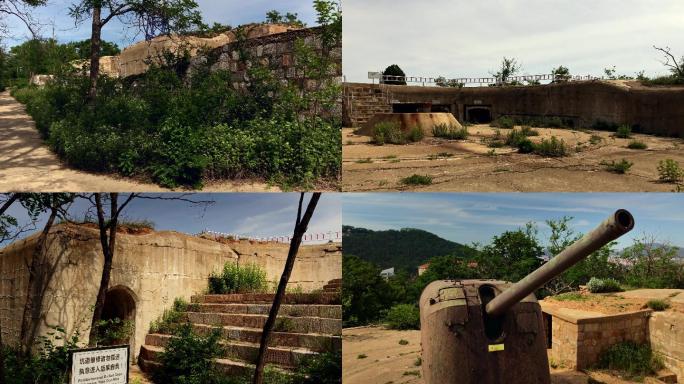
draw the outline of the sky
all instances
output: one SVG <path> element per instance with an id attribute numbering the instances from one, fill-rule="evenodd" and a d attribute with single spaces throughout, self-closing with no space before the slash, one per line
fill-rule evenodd
<path id="1" fill-rule="evenodd" d="M 205 22 L 210 25 L 216 22 L 233 26 L 264 21 L 267 12 L 274 9 L 279 11 L 283 14 L 287 12 L 296 13 L 302 21 L 311 26 L 315 25 L 316 15 L 310 0 L 196 0 Z M 87 21 L 77 26 L 69 15 L 69 7 L 78 0 L 48 0 L 48 6 L 36 8 L 33 16 L 42 23 L 41 33 L 42 37 L 52 37 L 54 28 L 54 36 L 61 42 L 77 41 L 90 38 L 90 25 Z M 126 29 L 122 24 L 114 20 L 103 29 L 103 38 L 108 41 L 115 42 L 122 48 L 141 40 L 145 37 L 136 35 L 135 31 Z M 3 42 L 7 46 L 19 45 L 30 37 L 28 31 L 22 23 L 12 18 L 5 18 L 12 36 Z"/>
<path id="2" fill-rule="evenodd" d="M 252 237 L 290 236 L 293 231 L 299 197 L 299 193 L 233 193 L 217 194 L 204 193 L 186 196 L 195 201 L 214 201 L 209 205 L 197 205 L 179 201 L 138 199 L 132 201 L 122 214 L 126 218 L 132 220 L 152 220 L 157 230 L 171 230 L 191 234 L 196 234 L 206 229 L 217 232 L 235 234 Z M 341 231 L 341 201 L 339 193 L 323 193 L 306 233 L 324 233 Z M 91 203 L 84 200 L 78 200 L 69 211 L 74 219 L 82 220 Z M 16 203 L 6 212 L 24 223 L 28 222 L 25 210 Z M 42 215 L 38 225 L 39 230 L 46 219 L 46 215 Z M 311 195 L 307 194 L 306 203 Z"/>
<path id="3" fill-rule="evenodd" d="M 488 194 L 408 193 L 377 193 L 369 194 L 347 193 L 342 196 L 343 214 L 343 224 L 375 230 L 414 228 L 426 230 L 446 239 L 468 245 L 473 243 L 488 244 L 495 235 L 522 227 L 529 222 L 534 222 L 538 225 L 540 237 L 545 245 L 550 231 L 545 221 L 551 219 L 559 219 L 565 216 L 574 217 L 569 226 L 577 233 L 588 233 L 617 209 L 624 208 L 631 212 L 635 220 L 635 226 L 633 230 L 618 240 L 618 248 L 624 248 L 645 234 L 655 236 L 658 242 L 684 248 L 684 194 L 641 194 L 619 193 L 615 194 L 593 193 L 552 194 L 536 193 L 513 194 L 505 193 Z"/>
<path id="4" fill-rule="evenodd" d="M 504 56 L 517 58 L 522 65 L 522 74 L 548 74 L 552 68 L 563 65 L 569 68 L 572 74 L 602 76 L 604 68 L 616 66 L 618 74 L 632 75 L 644 69 L 646 75 L 669 74 L 661 63 L 662 57 L 652 46 L 670 46 L 677 57 L 684 56 L 684 2 L 680 0 L 577 0 L 573 1 L 547 0 L 432 0 L 428 2 L 409 0 L 345 0 L 343 4 L 343 72 L 348 82 L 369 82 L 367 71 L 381 71 L 391 64 L 398 64 L 408 76 L 444 77 L 486 77 L 495 70 Z"/>

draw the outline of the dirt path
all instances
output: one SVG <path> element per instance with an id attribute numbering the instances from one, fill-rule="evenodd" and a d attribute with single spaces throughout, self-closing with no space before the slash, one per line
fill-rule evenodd
<path id="1" fill-rule="evenodd" d="M 453 141 L 427 137 L 422 142 L 405 145 L 391 145 L 377 146 L 369 143 L 371 137 L 355 135 L 352 128 L 343 129 L 343 191 L 394 191 L 399 190 L 426 191 L 533 192 L 637 192 L 652 191 L 669 192 L 675 189 L 675 185 L 658 182 L 658 167 L 659 160 L 674 159 L 684 166 L 684 140 L 636 134 L 632 137 L 647 144 L 648 150 L 627 149 L 627 145 L 633 139 L 620 139 L 605 131 L 538 128 L 539 136 L 531 137 L 533 141 L 554 136 L 564 141 L 569 151 L 568 157 L 549 158 L 531 154 L 520 154 L 510 147 L 488 148 L 487 141 L 493 138 L 497 131 L 486 125 L 477 125 L 469 127 L 470 137 L 466 140 Z M 610 173 L 602 162 L 618 161 L 624 158 L 634 164 L 627 174 Z M 409 186 L 402 183 L 401 179 L 415 174 L 432 176 L 432 184 L 425 186 Z M 500 133 L 505 137 L 509 130 L 501 129 Z"/>
<path id="2" fill-rule="evenodd" d="M 24 107 L 10 96 L 8 92 L 2 92 L 0 96 L 0 191 L 5 192 L 153 192 L 171 191 L 154 184 L 138 182 L 134 180 L 120 177 L 77 171 L 66 166 L 44 143 L 35 127 L 34 123 L 26 113 Z M 270 187 L 262 182 L 242 182 L 222 181 L 208 184 L 203 190 L 207 192 L 216 191 L 269 191 L 276 192 L 280 190 L 276 187 Z"/>

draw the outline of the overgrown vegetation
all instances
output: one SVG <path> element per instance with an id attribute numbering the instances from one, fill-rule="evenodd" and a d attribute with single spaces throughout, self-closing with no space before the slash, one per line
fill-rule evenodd
<path id="1" fill-rule="evenodd" d="M 615 137 L 620 138 L 626 139 L 631 137 L 632 130 L 629 126 L 625 125 L 622 125 L 617 128 L 615 135 Z"/>
<path id="2" fill-rule="evenodd" d="M 661 182 L 670 183 L 677 183 L 681 182 L 684 177 L 684 171 L 681 167 L 678 162 L 672 159 L 666 159 L 660 161 L 658 167 L 659 178 Z"/>
<path id="3" fill-rule="evenodd" d="M 670 308 L 670 304 L 667 301 L 654 299 L 653 300 L 649 300 L 646 305 L 647 305 L 647 307 L 655 311 L 664 311 L 669 308 Z"/>
<path id="4" fill-rule="evenodd" d="M 648 148 L 647 144 L 641 141 L 637 140 L 632 140 L 627 146 L 629 149 L 644 150 Z"/>
<path id="5" fill-rule="evenodd" d="M 165 310 L 159 318 L 150 324 L 150 333 L 154 333 L 173 334 L 177 329 L 183 317 L 183 312 L 187 311 L 189 304 L 181 298 L 176 298 L 171 309 Z"/>
<path id="6" fill-rule="evenodd" d="M 432 133 L 434 137 L 444 138 L 450 140 L 464 140 L 468 138 L 468 129 L 464 126 L 460 128 L 456 126 L 445 124 L 438 124 L 433 127 Z"/>
<path id="7" fill-rule="evenodd" d="M 570 129 L 575 127 L 575 123 L 573 119 L 559 116 L 502 116 L 491 122 L 489 126 L 501 128 L 512 128 L 516 126 L 525 126 L 537 128 L 559 128 Z"/>
<path id="8" fill-rule="evenodd" d="M 602 293 L 619 292 L 623 291 L 618 281 L 612 278 L 600 278 L 592 277 L 587 284 L 587 288 L 590 292 L 595 293 Z"/>
<path id="9" fill-rule="evenodd" d="M 401 179 L 401 183 L 405 185 L 414 186 L 427 185 L 431 185 L 433 180 L 431 176 L 427 175 L 422 175 L 414 174 L 412 175 Z"/>
<path id="10" fill-rule="evenodd" d="M 388 328 L 399 330 L 420 329 L 420 315 L 419 310 L 414 304 L 398 304 L 389 309 L 384 319 L 384 321 Z"/>
<path id="11" fill-rule="evenodd" d="M 127 344 L 134 330 L 134 322 L 130 320 L 122 320 L 118 318 L 113 318 L 115 319 L 101 320 L 97 323 L 97 345 L 103 346 Z"/>
<path id="12" fill-rule="evenodd" d="M 610 163 L 605 161 L 600 164 L 606 166 L 606 169 L 611 172 L 620 174 L 624 174 L 628 172 L 630 168 L 635 164 L 623 158 L 621 161 L 617 162 L 613 159 Z"/>
<path id="13" fill-rule="evenodd" d="M 663 367 L 662 359 L 647 345 L 640 345 L 633 342 L 626 341 L 613 345 L 600 355 L 598 367 L 602 368 L 621 371 L 629 378 L 641 378 L 655 373 Z"/>
<path id="14" fill-rule="evenodd" d="M 567 155 L 567 148 L 565 143 L 563 139 L 557 139 L 554 135 L 549 139 L 543 138 L 538 144 L 534 145 L 534 153 L 542 156 L 553 157 L 561 157 Z"/>
<path id="15" fill-rule="evenodd" d="M 339 177 L 341 156 L 340 117 L 335 113 L 326 113 L 336 109 L 340 88 L 330 76 L 338 64 L 329 53 L 339 45 L 341 37 L 341 15 L 336 8 L 318 7 L 322 12 L 318 19 L 322 21 L 321 52 L 299 40 L 295 43 L 294 61 L 303 78 L 284 82 L 277 78 L 270 68 L 249 57 L 247 51 L 241 58 L 248 68 L 246 88 L 234 89 L 232 74 L 226 70 L 209 70 L 216 59 L 207 53 L 208 62 L 191 66 L 187 50 L 165 53 L 159 58 L 163 65 L 154 65 L 144 74 L 133 78 L 115 79 L 102 76 L 97 81 L 97 97 L 94 101 L 89 95 L 91 83 L 85 72 L 63 67 L 46 87 L 15 89 L 13 95 L 26 106 L 41 133 L 53 150 L 72 166 L 89 171 L 115 172 L 128 176 L 148 178 L 165 187 L 182 186 L 200 188 L 205 181 L 213 179 L 255 177 L 287 187 L 296 185 L 309 188 L 318 182 L 336 183 Z M 328 1 L 315 0 L 315 5 Z M 301 84 L 317 84 L 313 88 Z"/>
<path id="16" fill-rule="evenodd" d="M 268 289 L 268 283 L 265 270 L 258 265 L 254 263 L 243 265 L 233 262 L 227 262 L 224 266 L 220 274 L 212 273 L 209 277 L 208 292 L 212 294 L 252 293 L 266 292 Z"/>
<path id="17" fill-rule="evenodd" d="M 405 134 L 401 129 L 400 124 L 393 122 L 382 122 L 375 125 L 372 129 L 371 135 L 372 137 L 372 142 L 377 145 L 392 144 L 405 144 L 409 142 L 416 142 L 422 140 L 424 136 L 424 132 L 418 127 L 413 127 Z"/>

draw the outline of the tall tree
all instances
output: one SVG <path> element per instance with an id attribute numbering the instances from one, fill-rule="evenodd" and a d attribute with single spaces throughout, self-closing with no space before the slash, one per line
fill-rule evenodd
<path id="1" fill-rule="evenodd" d="M 45 5 L 48 0 L 0 0 L 0 15 L 5 15 L 14 17 L 20 20 L 27 28 L 35 39 L 38 35 L 38 24 L 32 16 L 32 8 Z M 6 27 L 3 25 L 4 32 L 6 32 Z"/>
<path id="2" fill-rule="evenodd" d="M 665 56 L 665 61 L 661 63 L 668 68 L 672 73 L 674 77 L 680 78 L 684 78 L 684 56 L 678 61 L 676 57 L 671 52 L 670 47 L 658 47 L 654 45 L 653 48 L 659 51 Z"/>
<path id="3" fill-rule="evenodd" d="M 303 202 L 305 194 L 301 192 L 299 203 L 295 227 L 288 254 L 284 268 L 273 303 L 270 309 L 269 315 L 262 332 L 259 352 L 256 365 L 253 384 L 263 384 L 265 360 L 271 333 L 277 317 L 289 280 L 303 236 L 307 229 L 310 220 L 314 212 L 321 195 L 321 192 L 313 193 L 313 194 L 302 217 Z"/>
<path id="4" fill-rule="evenodd" d="M 521 65 L 517 61 L 515 58 L 511 58 L 503 57 L 500 68 L 497 72 L 491 74 L 495 77 L 497 81 L 500 85 L 504 85 L 509 82 L 510 78 L 518 74 L 521 69 Z"/>
<path id="5" fill-rule="evenodd" d="M 97 94 L 97 84 L 100 71 L 99 59 L 101 55 L 102 41 L 101 37 L 103 27 L 116 18 L 125 25 L 133 28 L 140 33 L 144 33 L 146 39 L 150 39 L 156 35 L 187 31 L 194 27 L 204 28 L 196 0 L 80 0 L 71 6 L 70 14 L 79 24 L 90 17 L 91 23 L 90 80 L 89 97 L 91 101 L 95 99 Z"/>

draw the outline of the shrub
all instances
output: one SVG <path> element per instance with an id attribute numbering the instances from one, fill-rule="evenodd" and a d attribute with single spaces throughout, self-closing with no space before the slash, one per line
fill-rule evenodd
<path id="1" fill-rule="evenodd" d="M 327 352 L 305 358 L 299 365 L 296 371 L 293 383 L 310 384 L 341 384 L 342 372 L 342 360 L 340 351 Z"/>
<path id="2" fill-rule="evenodd" d="M 595 293 L 600 293 L 619 292 L 623 291 L 618 281 L 614 279 L 610 278 L 601 279 L 594 277 L 592 277 L 587 284 L 587 288 L 590 292 Z"/>
<path id="3" fill-rule="evenodd" d="M 630 127 L 625 125 L 621 125 L 623 126 L 618 127 L 616 132 L 614 136 L 618 138 L 622 138 L 626 139 L 631 137 L 631 135 L 632 131 Z"/>
<path id="4" fill-rule="evenodd" d="M 235 263 L 227 262 L 220 275 L 212 273 L 209 278 L 209 293 L 214 294 L 251 293 L 268 291 L 268 282 L 266 278 L 266 272 L 258 265 L 253 263 L 242 266 Z"/>
<path id="5" fill-rule="evenodd" d="M 150 333 L 157 333 L 170 334 L 175 332 L 178 327 L 180 322 L 183 318 L 183 312 L 187 311 L 189 305 L 183 298 L 177 298 L 174 300 L 173 307 L 169 310 L 165 310 L 159 318 L 150 324 Z"/>
<path id="6" fill-rule="evenodd" d="M 130 320 L 122 320 L 118 318 L 113 318 L 115 319 L 101 320 L 97 323 L 97 344 L 101 346 L 105 346 L 125 344 L 127 343 L 134 330 L 134 323 Z"/>
<path id="7" fill-rule="evenodd" d="M 622 371 L 633 377 L 641 377 L 655 373 L 663 367 L 661 358 L 651 350 L 650 346 L 646 345 L 640 345 L 629 341 L 625 341 L 612 346 L 602 353 L 599 359 L 599 367 L 602 368 Z"/>
<path id="8" fill-rule="evenodd" d="M 517 147 L 519 142 L 527 139 L 527 136 L 522 130 L 512 129 L 508 134 L 505 141 L 506 145 L 512 146 L 513 147 Z"/>
<path id="9" fill-rule="evenodd" d="M 514 127 L 515 126 L 515 122 L 513 118 L 507 116 L 503 116 L 498 118 L 491 123 L 490 126 L 495 127 L 509 129 Z"/>
<path id="10" fill-rule="evenodd" d="M 464 140 L 468 138 L 468 131 L 467 127 L 458 128 L 454 126 L 446 124 L 438 124 L 433 127 L 432 133 L 436 137 L 443 138 L 451 140 Z"/>
<path id="11" fill-rule="evenodd" d="M 392 122 L 382 122 L 375 125 L 372 129 L 371 135 L 373 143 L 379 145 L 383 145 L 387 143 L 392 144 L 403 144 L 407 141 L 403 133 L 400 128 L 399 124 Z"/>
<path id="12" fill-rule="evenodd" d="M 417 142 L 423 139 L 424 137 L 424 133 L 422 129 L 418 127 L 412 127 L 406 136 L 406 140 L 410 142 Z"/>
<path id="13" fill-rule="evenodd" d="M 623 158 L 621 161 L 617 162 L 613 159 L 610 163 L 605 162 L 601 163 L 606 166 L 608 171 L 620 174 L 625 174 L 632 167 L 634 163 L 627 160 Z"/>
<path id="14" fill-rule="evenodd" d="M 672 159 L 666 159 L 660 161 L 658 167 L 659 177 L 660 181 L 668 183 L 677 183 L 681 181 L 684 177 L 684 171 L 680 166 L 678 162 Z"/>
<path id="15" fill-rule="evenodd" d="M 539 155 L 553 157 L 561 157 L 567 155 L 567 149 L 564 140 L 558 140 L 554 135 L 548 140 L 543 138 L 540 143 L 535 146 L 534 152 Z"/>
<path id="16" fill-rule="evenodd" d="M 593 145 L 595 145 L 600 143 L 604 140 L 603 139 L 600 135 L 592 134 L 589 140 L 589 142 Z"/>
<path id="17" fill-rule="evenodd" d="M 530 140 L 526 138 L 522 140 L 520 140 L 517 144 L 518 152 L 524 154 L 530 153 L 534 152 L 535 148 L 535 147 L 534 143 Z"/>
<path id="18" fill-rule="evenodd" d="M 654 300 L 650 300 L 646 303 L 647 307 L 655 311 L 663 311 L 669 308 L 670 308 L 670 304 L 663 300 L 659 300 L 655 299 Z"/>
<path id="19" fill-rule="evenodd" d="M 627 147 L 630 149 L 644 150 L 648 148 L 647 144 L 644 143 L 644 142 L 636 140 L 632 140 L 628 145 Z"/>
<path id="20" fill-rule="evenodd" d="M 415 305 L 409 304 L 399 304 L 390 308 L 384 320 L 388 328 L 397 330 L 420 329 L 420 314 L 418 309 Z"/>
<path id="21" fill-rule="evenodd" d="M 419 175 L 415 174 L 408 177 L 401 179 L 401 183 L 407 185 L 431 185 L 433 180 L 431 176 L 427 175 Z"/>
<path id="22" fill-rule="evenodd" d="M 526 136 L 538 136 L 539 134 L 540 133 L 536 130 L 527 125 L 525 125 L 521 127 L 520 131 Z"/>

